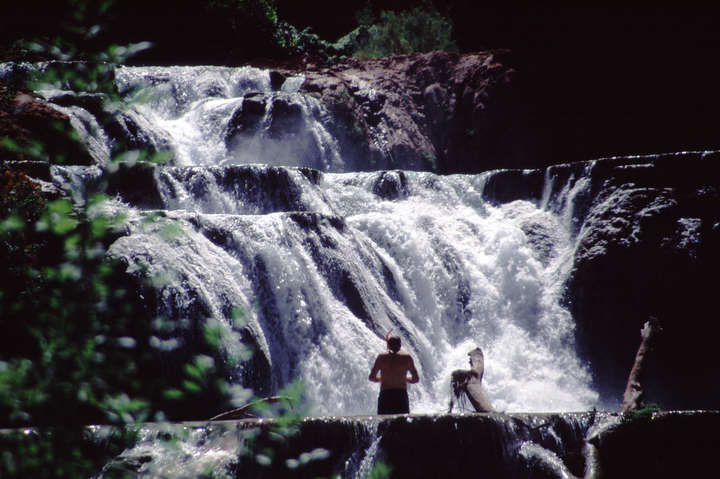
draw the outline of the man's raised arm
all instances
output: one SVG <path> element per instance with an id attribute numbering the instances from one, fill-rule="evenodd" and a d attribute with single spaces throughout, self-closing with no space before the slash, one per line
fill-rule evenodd
<path id="1" fill-rule="evenodd" d="M 380 382 L 381 380 L 377 375 L 380 369 L 379 362 L 379 356 L 375 361 L 370 373 L 369 378 L 370 381 L 375 382 Z"/>
<path id="2" fill-rule="evenodd" d="M 406 379 L 408 383 L 414 383 L 412 384 L 419 382 L 419 376 L 415 367 L 412 357 L 409 357 L 409 362 L 408 369 L 411 375 L 410 379 Z"/>

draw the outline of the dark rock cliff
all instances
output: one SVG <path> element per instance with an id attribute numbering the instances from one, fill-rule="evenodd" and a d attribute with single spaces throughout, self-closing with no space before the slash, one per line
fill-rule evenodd
<path id="1" fill-rule="evenodd" d="M 320 97 L 336 117 L 334 131 L 340 140 L 344 155 L 360 169 L 394 169 L 434 170 L 441 173 L 465 172 L 470 173 L 499 168 L 521 168 L 545 166 L 550 159 L 536 155 L 538 138 L 528 123 L 529 116 L 523 90 L 515 80 L 509 51 L 499 50 L 464 55 L 442 52 L 405 55 L 366 61 L 350 60 L 325 68 L 311 67 L 302 73 L 307 77 L 302 90 Z"/>
<path id="2" fill-rule="evenodd" d="M 11 161 L 54 158 L 56 163 L 66 163 L 89 165 L 93 160 L 84 145 L 72 135 L 73 129 L 69 117 L 46 102 L 32 95 L 9 88 L 0 79 L 0 140 L 11 139 L 15 144 L 10 148 L 5 145 L 0 145 L 0 161 Z"/>
<path id="3" fill-rule="evenodd" d="M 668 408 L 698 408 L 717 407 L 720 394 L 720 362 L 717 357 L 714 337 L 716 276 L 720 270 L 720 181 L 716 172 L 720 170 L 720 155 L 714 154 L 685 154 L 598 161 L 590 174 L 592 186 L 585 205 L 579 205 L 580 225 L 572 270 L 567 283 L 566 300 L 578 324 L 578 343 L 582 352 L 592 363 L 597 382 L 607 397 L 618 398 L 624 386 L 624 372 L 629 371 L 639 340 L 638 331 L 650 315 L 656 317 L 663 328 L 646 385 L 648 396 Z"/>
<path id="4" fill-rule="evenodd" d="M 544 190 L 551 203 L 569 209 L 577 239 L 564 299 L 577 324 L 577 343 L 582 357 L 590 362 L 597 387 L 608 404 L 619 403 L 640 340 L 639 331 L 650 316 L 656 317 L 664 331 L 657 344 L 646 381 L 647 400 L 668 409 L 717 408 L 720 395 L 720 361 L 715 354 L 716 276 L 720 268 L 720 157 L 717 152 L 687 153 L 602 159 L 594 161 L 552 166 L 544 172 Z M 491 177 L 485 192 L 489 198 L 500 203 L 524 198 L 541 202 L 543 170 L 527 171 L 501 171 Z"/>

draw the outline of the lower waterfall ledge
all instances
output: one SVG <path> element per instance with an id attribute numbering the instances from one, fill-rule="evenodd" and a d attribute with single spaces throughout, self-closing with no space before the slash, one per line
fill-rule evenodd
<path id="1" fill-rule="evenodd" d="M 541 478 L 579 478 L 594 479 L 642 477 L 663 478 L 701 476 L 713 469 L 720 442 L 716 432 L 720 426 L 720 411 L 671 411 L 640 413 L 624 413 L 590 411 L 566 413 L 492 413 L 413 415 L 308 417 L 295 422 L 278 419 L 250 419 L 206 422 L 146 423 L 135 427 L 139 429 L 137 443 L 115 457 L 108 457 L 108 462 L 97 477 L 202 477 L 210 472 L 215 477 L 269 478 L 289 477 L 306 478 L 326 477 L 365 478 L 379 462 L 391 468 L 391 478 L 428 477 Z M 88 426 L 86 437 L 95 443 L 102 443 L 115 428 L 111 426 Z M 22 430 L 28 441 L 33 441 L 33 428 Z M 9 433 L 18 430 L 2 430 L 0 440 Z"/>

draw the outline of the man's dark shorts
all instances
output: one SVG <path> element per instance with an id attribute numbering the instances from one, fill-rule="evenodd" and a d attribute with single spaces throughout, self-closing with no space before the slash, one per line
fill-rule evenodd
<path id="1" fill-rule="evenodd" d="M 397 388 L 399 389 L 384 389 L 380 391 L 378 402 L 378 414 L 400 414 L 409 413 L 409 401 L 406 389 Z"/>

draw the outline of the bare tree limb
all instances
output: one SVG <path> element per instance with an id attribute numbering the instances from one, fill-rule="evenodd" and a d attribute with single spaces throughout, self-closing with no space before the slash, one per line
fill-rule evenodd
<path id="1" fill-rule="evenodd" d="M 282 401 L 287 401 L 292 409 L 292 402 L 289 397 L 281 396 L 273 396 L 271 397 L 261 398 L 245 405 L 239 408 L 224 412 L 211 418 L 210 421 L 225 420 L 232 420 L 252 418 L 258 417 L 250 412 L 260 404 L 270 404 Z"/>
<path id="2" fill-rule="evenodd" d="M 623 399 L 620 412 L 627 412 L 642 407 L 644 396 L 643 381 L 650 354 L 656 338 L 661 331 L 661 329 L 656 319 L 652 317 L 645 323 L 641 333 L 641 343 L 637 351 L 634 363 L 628 378 L 627 384 L 623 395 Z"/>

